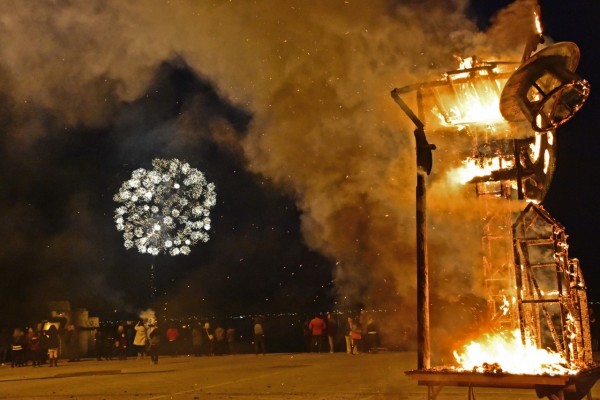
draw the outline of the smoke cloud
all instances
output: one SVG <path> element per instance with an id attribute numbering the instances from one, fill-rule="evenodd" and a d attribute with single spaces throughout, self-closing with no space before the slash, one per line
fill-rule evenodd
<path id="1" fill-rule="evenodd" d="M 176 133 L 165 140 L 167 146 L 181 147 L 190 141 L 207 140 L 243 158 L 249 171 L 269 179 L 279 190 L 292 194 L 301 213 L 301 227 L 306 245 L 335 262 L 335 285 L 339 308 L 360 304 L 368 308 L 405 310 L 406 320 L 389 322 L 388 332 L 413 326 L 415 274 L 414 269 L 414 204 L 415 164 L 412 126 L 388 94 L 393 88 L 438 78 L 441 71 L 455 68 L 453 55 L 519 59 L 530 29 L 533 1 L 518 0 L 495 17 L 492 26 L 483 33 L 466 15 L 467 1 L 294 1 L 223 2 L 171 1 L 97 1 L 78 2 L 10 1 L 0 2 L 0 35 L 5 38 L 0 49 L 1 120 L 5 129 L 7 150 L 18 152 L 43 142 L 50 125 L 57 132 L 61 127 L 67 137 L 71 126 L 95 128 L 125 125 L 127 121 L 115 121 L 116 110 L 125 104 L 135 104 L 146 91 L 164 60 L 179 59 L 214 87 L 218 94 L 251 117 L 247 132 L 239 137 L 230 123 L 216 118 L 209 121 L 209 128 L 197 132 L 197 114 L 206 115 L 204 101 L 190 102 L 175 125 L 164 128 Z M 430 190 L 430 257 L 432 261 L 434 297 L 450 303 L 461 303 L 456 296 L 473 290 L 472 267 L 480 265 L 480 215 L 473 212 L 472 187 L 454 188 L 442 179 L 445 163 L 435 161 Z M 430 138 L 441 155 L 454 144 L 446 138 Z M 79 198 L 84 210 L 89 199 Z M 123 152 L 128 144 L 124 135 Z M 77 239 L 66 237 L 68 244 Z"/>

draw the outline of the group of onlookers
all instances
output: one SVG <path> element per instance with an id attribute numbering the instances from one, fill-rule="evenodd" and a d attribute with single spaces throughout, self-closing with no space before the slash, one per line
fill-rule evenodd
<path id="1" fill-rule="evenodd" d="M 25 331 L 20 328 L 16 328 L 11 332 L 3 328 L 0 334 L 0 364 L 4 365 L 7 361 L 10 354 L 11 368 L 27 366 L 30 362 L 33 367 L 38 367 L 48 363 L 51 367 L 57 365 L 58 355 L 58 350 L 60 346 L 60 339 L 56 326 L 50 325 L 48 329 L 44 330 L 40 329 L 28 328 Z"/>
<path id="2" fill-rule="evenodd" d="M 202 321 L 189 324 L 179 324 L 173 321 L 166 321 L 159 327 L 156 321 L 140 320 L 134 323 L 128 322 L 110 327 L 96 328 L 94 332 L 95 345 L 91 348 L 98 360 L 126 360 L 129 356 L 142 359 L 148 354 L 154 364 L 158 362 L 159 353 L 176 357 L 180 354 L 192 354 L 196 356 L 218 356 L 250 351 L 249 344 L 256 354 L 266 354 L 265 335 L 265 316 L 257 315 L 252 318 L 251 324 L 235 325 L 232 320 L 226 324 L 215 322 Z M 10 331 L 3 329 L 0 335 L 0 363 L 4 364 L 9 358 L 13 367 L 29 365 L 38 366 L 45 364 L 56 366 L 60 357 L 73 361 L 79 361 L 79 331 L 72 323 L 59 330 L 56 324 L 46 323 L 44 329 L 14 329 L 11 336 Z M 307 319 L 304 325 L 304 332 L 306 352 L 334 352 L 345 346 L 347 354 L 358 354 L 374 348 L 376 329 L 372 318 L 368 318 L 364 312 L 354 318 L 328 312 L 325 316 L 314 315 L 312 319 Z M 284 337 L 279 330 L 269 324 L 270 342 L 275 348 L 274 338 Z M 243 331 L 242 336 L 237 333 L 236 326 Z"/>
<path id="3" fill-rule="evenodd" d="M 199 323 L 194 325 L 191 332 L 192 351 L 195 356 L 220 356 L 226 354 L 237 354 L 236 337 L 236 330 L 231 326 L 224 328 L 219 323 L 213 330 L 209 322 Z"/>
<path id="4" fill-rule="evenodd" d="M 95 334 L 95 347 L 96 357 L 98 361 L 105 360 L 112 360 L 113 356 L 121 360 L 126 360 L 129 355 L 137 356 L 138 359 L 143 359 L 146 354 L 149 354 L 153 363 L 158 363 L 158 346 L 160 342 L 160 334 L 157 325 L 154 321 L 140 320 L 130 330 L 130 326 L 122 325 L 118 325 L 115 332 L 109 330 L 97 328 Z"/>
<path id="5" fill-rule="evenodd" d="M 343 333 L 346 353 L 351 355 L 373 350 L 377 347 L 378 334 L 374 319 L 361 311 L 360 315 L 356 317 L 348 316 L 345 322 L 340 325 L 335 315 L 329 312 L 323 317 L 319 314 L 315 314 L 311 320 L 306 320 L 304 327 L 304 334 L 307 352 L 315 352 L 320 353 L 325 351 L 325 343 L 327 342 L 329 352 L 334 354 L 340 327 Z"/>
<path id="6" fill-rule="evenodd" d="M 154 321 L 139 320 L 134 326 L 128 325 L 119 325 L 114 333 L 105 329 L 97 329 L 95 337 L 96 345 L 96 360 L 111 359 L 115 356 L 121 361 L 132 355 L 142 360 L 145 355 L 149 354 L 153 363 L 158 363 L 159 353 L 177 357 L 180 353 L 188 353 L 190 342 L 192 353 L 196 356 L 206 356 L 230 354 L 237 354 L 236 337 L 236 330 L 230 325 L 226 330 L 219 323 L 213 331 L 209 322 L 195 323 L 191 327 L 178 325 L 172 322 L 166 324 L 166 329 L 160 329 Z"/>

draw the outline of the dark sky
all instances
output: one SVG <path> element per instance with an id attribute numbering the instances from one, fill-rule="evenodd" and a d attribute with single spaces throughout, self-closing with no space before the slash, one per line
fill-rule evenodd
<path id="1" fill-rule="evenodd" d="M 164 6 L 163 2 L 62 4 L 40 1 L 35 7 L 27 4 L 0 5 L 0 36 L 7 45 L 0 53 L 0 217 L 0 316 L 11 323 L 27 323 L 45 314 L 47 300 L 66 300 L 106 319 L 151 307 L 172 316 L 300 312 L 360 306 L 392 296 L 379 304 L 411 304 L 410 279 L 399 279 L 395 269 L 408 268 L 414 263 L 412 243 L 412 204 L 395 207 L 394 194 L 374 195 L 398 187 L 411 199 L 413 183 L 384 175 L 394 168 L 411 177 L 412 160 L 395 162 L 412 151 L 411 131 L 396 125 L 403 118 L 389 96 L 389 89 L 424 80 L 423 74 L 451 69 L 452 51 L 476 48 L 474 37 L 487 29 L 495 12 L 513 2 L 481 0 L 466 8 L 444 2 L 384 2 L 371 6 L 285 2 L 272 10 L 268 2 L 242 13 L 228 5 L 202 7 L 191 1 Z M 596 232 L 600 224 L 595 183 L 600 135 L 596 134 L 600 103 L 595 87 L 600 80 L 600 57 L 596 46 L 600 9 L 596 0 L 542 2 L 543 32 L 555 41 L 575 41 L 581 49 L 580 75 L 591 82 L 591 96 L 578 114 L 558 130 L 558 162 L 554 180 L 543 206 L 568 229 L 571 256 L 581 259 L 591 299 L 599 301 Z M 211 241 L 197 244 L 189 256 L 152 256 L 123 248 L 122 234 L 115 229 L 113 196 L 135 168 L 150 168 L 152 158 L 178 158 L 201 170 L 216 186 L 217 204 L 212 211 Z M 158 297 L 150 296 L 149 266 L 155 268 Z M 446 44 L 450 37 L 466 42 Z"/>

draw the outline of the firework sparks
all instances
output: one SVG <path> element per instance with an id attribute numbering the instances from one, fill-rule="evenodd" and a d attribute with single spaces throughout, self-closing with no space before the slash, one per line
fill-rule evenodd
<path id="1" fill-rule="evenodd" d="M 202 172 L 176 159 L 168 160 L 156 159 L 152 162 L 154 169 L 149 171 L 142 168 L 133 171 L 131 178 L 124 182 L 113 199 L 120 204 L 116 209 L 114 219 L 118 230 L 123 232 L 125 248 L 129 249 L 135 246 L 139 252 L 154 255 L 165 253 L 172 255 L 189 254 L 192 246 L 199 241 L 207 242 L 209 238 L 208 232 L 211 226 L 210 210 L 216 203 L 215 185 L 207 182 Z"/>

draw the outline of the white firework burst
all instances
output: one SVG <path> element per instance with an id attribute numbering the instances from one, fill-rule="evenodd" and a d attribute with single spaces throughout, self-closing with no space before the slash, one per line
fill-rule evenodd
<path id="1" fill-rule="evenodd" d="M 131 178 L 125 181 L 113 199 L 119 204 L 115 211 L 114 218 L 117 230 L 123 231 L 124 245 L 127 249 L 136 247 L 139 252 L 155 255 L 166 253 L 173 255 L 190 254 L 190 247 L 199 241 L 206 242 L 210 239 L 208 233 L 211 227 L 210 210 L 216 203 L 215 185 L 207 182 L 202 172 L 179 160 L 154 159 L 152 163 L 154 169 L 149 171 L 142 168 L 133 171 Z"/>

